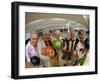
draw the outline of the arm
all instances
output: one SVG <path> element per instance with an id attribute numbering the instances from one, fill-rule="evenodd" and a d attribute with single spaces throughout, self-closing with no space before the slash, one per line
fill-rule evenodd
<path id="1" fill-rule="evenodd" d="M 38 48 L 38 53 L 40 58 L 43 63 L 44 64 L 49 67 L 50 65 L 51 67 L 50 58 L 48 56 L 44 55 L 43 55 L 41 43 L 39 43 Z"/>
<path id="2" fill-rule="evenodd" d="M 26 51 L 25 55 L 26 61 L 30 63 L 30 58 L 28 45 L 26 47 Z"/>
<path id="3" fill-rule="evenodd" d="M 49 57 L 45 55 L 43 55 L 42 48 L 41 44 L 39 42 L 38 49 L 39 55 L 41 60 L 43 60 L 48 61 L 49 59 Z"/>

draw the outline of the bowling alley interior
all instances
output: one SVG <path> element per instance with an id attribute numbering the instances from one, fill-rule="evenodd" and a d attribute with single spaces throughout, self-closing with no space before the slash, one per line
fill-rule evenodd
<path id="1" fill-rule="evenodd" d="M 82 66 L 89 65 L 89 15 L 81 14 L 70 14 L 46 13 L 27 12 L 26 12 L 25 15 L 25 68 L 36 68 L 40 67 L 44 68 L 49 67 L 60 67 L 77 66 Z"/>

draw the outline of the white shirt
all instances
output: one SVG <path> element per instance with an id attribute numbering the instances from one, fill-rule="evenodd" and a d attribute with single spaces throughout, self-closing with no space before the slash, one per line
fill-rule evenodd
<path id="1" fill-rule="evenodd" d="M 79 41 L 76 47 L 76 49 L 78 53 L 78 59 L 82 58 L 84 56 L 84 52 L 82 50 L 84 50 L 84 45 Z M 81 49 L 83 49 L 81 50 Z"/>
<path id="2" fill-rule="evenodd" d="M 74 41 L 69 41 L 69 51 L 70 51 L 74 48 L 76 40 L 76 38 L 73 38 Z M 72 45 L 73 42 L 73 47 Z"/>
<path id="3" fill-rule="evenodd" d="M 38 45 L 37 47 L 33 47 L 33 46 L 30 42 L 30 40 L 26 46 L 26 58 L 27 62 L 30 62 L 30 58 L 34 56 L 38 56 L 39 57 L 38 49 Z"/>
<path id="4" fill-rule="evenodd" d="M 30 42 L 30 40 L 26 46 L 26 52 L 25 57 L 26 55 L 26 61 L 30 63 L 30 59 L 32 56 L 36 56 L 40 58 L 41 61 L 40 64 L 41 62 L 40 66 L 45 65 L 46 66 L 50 66 L 50 64 L 48 62 L 49 58 L 48 57 L 43 55 L 42 53 L 42 49 L 40 41 L 37 45 L 37 47 L 33 47 Z"/>

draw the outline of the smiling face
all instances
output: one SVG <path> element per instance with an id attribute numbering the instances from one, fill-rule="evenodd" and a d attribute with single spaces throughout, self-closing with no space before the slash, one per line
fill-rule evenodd
<path id="1" fill-rule="evenodd" d="M 70 37 L 73 38 L 75 37 L 76 33 L 74 27 L 71 27 L 70 30 Z"/>
<path id="2" fill-rule="evenodd" d="M 55 38 L 59 39 L 61 35 L 61 34 L 60 30 L 55 30 Z"/>
<path id="3" fill-rule="evenodd" d="M 47 30 L 48 31 L 44 30 L 43 33 L 43 37 L 45 41 L 49 41 L 50 39 L 50 32 Z"/>
<path id="4" fill-rule="evenodd" d="M 80 30 L 79 33 L 79 39 L 82 41 L 84 41 L 85 35 L 86 35 L 85 32 L 86 31 Z"/>
<path id="5" fill-rule="evenodd" d="M 38 37 L 37 33 L 33 32 L 30 39 L 31 44 L 35 47 L 37 46 L 38 41 Z"/>

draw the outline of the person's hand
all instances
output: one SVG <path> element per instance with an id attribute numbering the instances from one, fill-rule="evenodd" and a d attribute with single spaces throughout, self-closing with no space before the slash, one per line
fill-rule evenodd
<path id="1" fill-rule="evenodd" d="M 47 48 L 43 48 L 42 50 L 42 54 L 46 56 L 47 54 L 46 55 L 46 50 L 45 49 Z"/>

